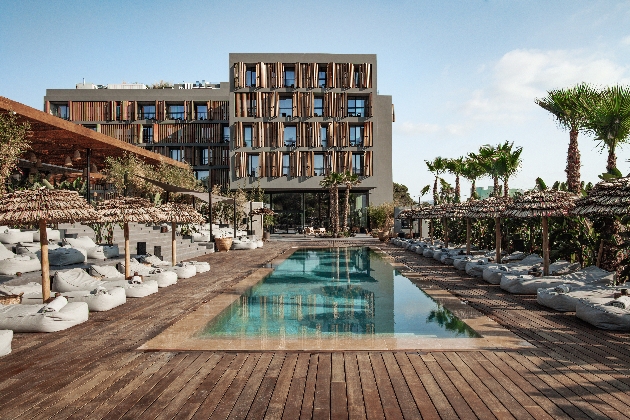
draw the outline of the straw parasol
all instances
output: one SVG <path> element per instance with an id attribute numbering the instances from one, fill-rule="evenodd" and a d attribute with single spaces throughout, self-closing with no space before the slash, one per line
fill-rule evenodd
<path id="1" fill-rule="evenodd" d="M 49 259 L 48 254 L 48 241 L 46 228 L 48 223 L 62 223 L 93 222 L 99 220 L 99 215 L 77 191 L 61 190 L 53 190 L 45 188 L 34 190 L 23 190 L 7 194 L 0 199 L 0 224 L 15 225 L 29 225 L 38 224 L 40 232 L 42 279 L 42 292 L 43 300 L 46 301 L 50 296 Z"/>
<path id="2" fill-rule="evenodd" d="M 630 177 L 624 177 L 609 181 L 604 181 L 597 184 L 589 191 L 587 196 L 579 199 L 575 201 L 575 207 L 571 213 L 580 216 L 588 216 L 603 217 L 605 224 L 604 230 L 611 229 L 610 233 L 616 233 L 618 228 L 609 219 L 615 216 L 620 216 L 630 214 Z M 597 259 L 597 267 L 601 266 L 601 261 L 604 255 L 604 249 L 605 239 L 601 238 Z M 607 253 L 614 252 L 607 248 Z M 613 267 L 606 267 L 607 270 Z"/>
<path id="3" fill-rule="evenodd" d="M 513 200 L 507 207 L 503 215 L 506 217 L 527 218 L 542 217 L 543 251 L 543 275 L 549 275 L 549 249 L 548 226 L 548 217 L 562 217 L 567 215 L 574 206 L 577 195 L 569 192 L 554 190 L 533 190 L 527 192 Z"/>
<path id="4" fill-rule="evenodd" d="M 462 216 L 470 218 L 493 218 L 495 221 L 495 233 L 496 255 L 495 253 L 496 262 L 500 262 L 501 246 L 501 216 L 507 206 L 511 201 L 511 199 L 503 197 L 489 197 L 485 199 L 470 201 L 465 214 Z"/>
<path id="5" fill-rule="evenodd" d="M 128 222 L 143 223 L 157 223 L 165 219 L 165 215 L 149 201 L 145 199 L 136 197 L 126 197 L 107 200 L 99 203 L 97 208 L 103 220 L 107 222 L 124 223 L 125 255 L 125 277 L 129 278 L 131 274 L 130 269 L 129 230 Z"/>
<path id="6" fill-rule="evenodd" d="M 172 224 L 172 265 L 176 265 L 176 223 L 191 223 L 200 224 L 205 223 L 204 217 L 191 206 L 186 204 L 171 203 L 167 203 L 157 208 L 165 215 L 164 221 Z"/>

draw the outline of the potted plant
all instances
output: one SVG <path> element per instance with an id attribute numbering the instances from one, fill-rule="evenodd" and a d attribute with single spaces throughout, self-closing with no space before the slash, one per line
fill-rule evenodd
<path id="1" fill-rule="evenodd" d="M 267 228 L 268 226 L 272 226 L 275 224 L 275 220 L 274 216 L 275 214 L 272 209 L 265 207 L 252 210 L 249 215 L 252 217 L 258 215 L 262 215 L 263 219 L 263 241 L 266 241 L 270 239 L 270 233 Z"/>
<path id="2" fill-rule="evenodd" d="M 224 234 L 220 233 L 222 234 L 215 235 L 214 238 L 214 242 L 216 247 L 216 251 L 218 252 L 225 251 L 229 251 L 232 245 L 233 238 L 230 236 L 223 236 Z"/>

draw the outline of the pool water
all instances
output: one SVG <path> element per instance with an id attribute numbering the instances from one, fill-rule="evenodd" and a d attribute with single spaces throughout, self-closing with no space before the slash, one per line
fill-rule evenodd
<path id="1" fill-rule="evenodd" d="M 311 337 L 385 335 L 430 338 L 471 338 L 480 336 L 466 324 L 426 294 L 417 286 L 399 273 L 377 253 L 369 248 L 299 249 L 275 268 L 272 274 L 241 297 L 223 313 L 207 324 L 200 336 L 205 337 L 224 337 L 293 336 Z"/>

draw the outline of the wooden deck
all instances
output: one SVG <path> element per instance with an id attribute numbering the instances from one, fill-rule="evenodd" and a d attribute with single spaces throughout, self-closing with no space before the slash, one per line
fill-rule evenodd
<path id="1" fill-rule="evenodd" d="M 135 349 L 225 287 L 232 285 L 294 244 L 287 242 L 270 242 L 261 250 L 211 254 L 203 258 L 212 264 L 211 272 L 159 291 L 157 296 L 133 300 L 113 311 L 90 314 L 90 321 L 66 331 L 50 334 L 15 334 L 12 354 L 0 359 L 0 418 L 108 419 L 265 418 L 303 419 L 346 418 L 390 419 L 425 418 L 532 418 L 540 419 L 575 418 L 630 418 L 630 335 L 596 330 L 569 314 L 555 313 L 537 305 L 534 298 L 509 295 L 496 286 L 461 276 L 452 268 L 386 244 L 384 250 L 424 275 L 424 279 L 447 289 L 537 347 L 531 350 L 502 351 L 410 352 L 142 352 Z"/>

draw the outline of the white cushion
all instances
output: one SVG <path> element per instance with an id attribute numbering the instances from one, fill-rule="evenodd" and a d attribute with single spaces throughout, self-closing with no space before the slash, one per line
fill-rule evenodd
<path id="1" fill-rule="evenodd" d="M 60 241 L 61 239 L 61 235 L 59 230 L 53 230 L 52 228 L 48 228 L 46 229 L 47 233 L 47 237 L 48 241 Z M 38 230 L 33 232 L 33 242 L 40 242 L 40 231 Z"/>
<path id="2" fill-rule="evenodd" d="M 86 271 L 80 268 L 77 268 L 65 271 L 59 271 L 55 272 L 53 279 L 52 291 L 57 292 L 68 292 L 78 290 L 92 290 L 103 285 L 102 281 L 89 275 Z"/>
<path id="3" fill-rule="evenodd" d="M 41 262 L 34 256 L 24 255 L 20 255 L 13 258 L 3 259 L 5 260 L 0 260 L 0 274 L 5 275 L 14 275 L 18 272 L 25 273 L 30 272 L 37 271 L 41 270 Z"/>
<path id="4" fill-rule="evenodd" d="M 64 330 L 80 323 L 87 321 L 89 313 L 88 305 L 83 302 L 73 302 L 66 305 L 58 311 L 47 312 L 42 310 L 46 305 L 0 305 L 0 329 L 9 329 L 15 332 L 52 332 Z"/>
<path id="5" fill-rule="evenodd" d="M 11 344 L 13 336 L 13 331 L 9 330 L 0 330 L 0 357 L 11 353 Z"/>
<path id="6" fill-rule="evenodd" d="M 45 306 L 44 310 L 49 312 L 52 311 L 56 312 L 60 310 L 68 304 L 68 300 L 65 297 L 61 296 L 57 296 Z"/>
<path id="7" fill-rule="evenodd" d="M 110 279 L 124 279 L 124 274 L 119 272 L 114 266 L 104 266 L 92 265 L 90 268 L 90 274 L 95 277 L 104 277 Z"/>
<path id="8" fill-rule="evenodd" d="M 89 311 L 106 311 L 123 304 L 126 303 L 126 293 L 123 287 L 110 286 L 109 289 L 106 287 L 98 287 L 92 290 L 80 290 L 69 292 L 64 292 L 63 297 L 67 298 L 70 303 L 75 302 L 84 302 L 88 305 Z M 41 304 L 42 300 L 41 290 L 39 293 L 29 294 L 23 296 L 22 304 Z"/>
<path id="9" fill-rule="evenodd" d="M 7 244 L 14 244 L 20 242 L 33 242 L 33 231 L 27 231 L 23 232 L 18 229 L 7 229 L 5 233 L 0 233 L 0 242 Z"/>
<path id="10" fill-rule="evenodd" d="M 15 255 L 12 251 L 3 246 L 4 245 L 0 246 L 0 260 L 5 260 L 3 259 L 11 258 L 15 257 Z"/>
<path id="11" fill-rule="evenodd" d="M 192 277 L 196 275 L 197 271 L 195 265 L 191 264 L 184 263 L 178 264 L 167 269 L 176 273 L 179 279 L 184 279 Z"/>
<path id="12" fill-rule="evenodd" d="M 70 245 L 75 248 L 82 248 L 84 249 L 96 247 L 98 245 L 89 237 L 85 236 L 81 236 L 77 238 L 65 238 L 64 241 L 66 244 Z"/>

